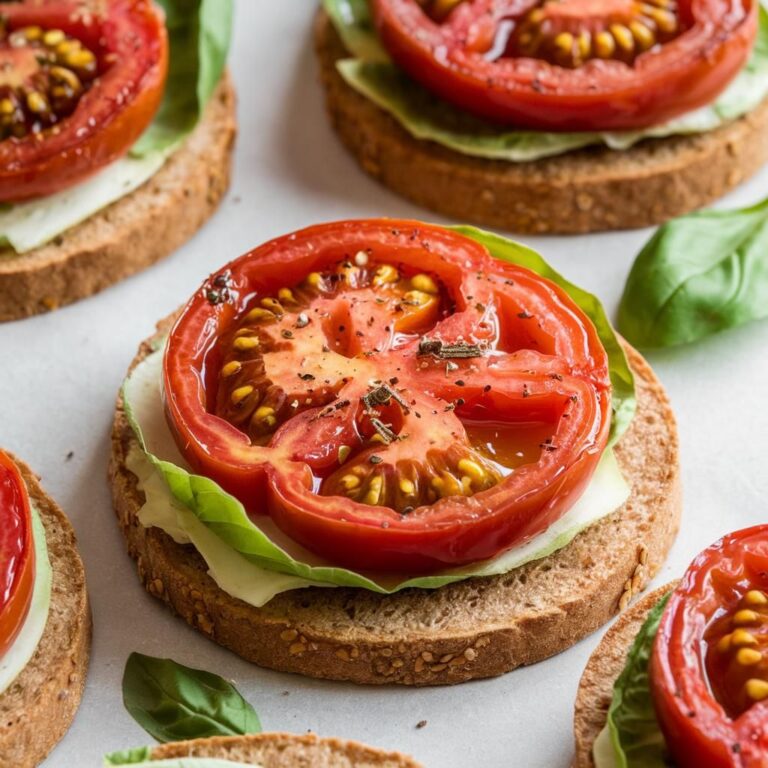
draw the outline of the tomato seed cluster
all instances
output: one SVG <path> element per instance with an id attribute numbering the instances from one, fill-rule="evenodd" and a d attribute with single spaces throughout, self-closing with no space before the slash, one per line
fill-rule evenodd
<path id="1" fill-rule="evenodd" d="M 760 590 L 750 590 L 741 598 L 737 610 L 723 619 L 724 625 L 729 631 L 721 637 L 714 647 L 717 665 L 723 672 L 713 686 L 722 699 L 725 707 L 735 714 L 740 714 L 756 702 L 768 699 L 768 617 L 768 596 Z"/>
<path id="2" fill-rule="evenodd" d="M 51 128 L 74 111 L 81 96 L 98 75 L 98 63 L 95 54 L 83 46 L 81 42 L 58 29 L 45 30 L 35 25 L 10 31 L 0 22 L 0 141 L 12 137 L 19 138 Z"/>
<path id="3" fill-rule="evenodd" d="M 546 0 L 540 6 L 529 11 L 518 25 L 512 38 L 512 51 L 514 55 L 541 58 L 563 67 L 576 68 L 592 59 L 619 60 L 631 63 L 637 56 L 658 44 L 668 42 L 680 32 L 676 0 L 642 0 L 630 3 L 612 18 L 596 18 L 582 17 L 577 20 L 558 13 L 560 0 Z"/>

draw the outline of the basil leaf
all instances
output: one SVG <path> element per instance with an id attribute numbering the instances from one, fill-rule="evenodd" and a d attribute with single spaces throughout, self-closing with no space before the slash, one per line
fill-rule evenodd
<path id="1" fill-rule="evenodd" d="M 141 747 L 137 748 L 112 752 L 104 757 L 104 766 L 120 766 L 140 763 L 145 762 L 151 759 L 152 749 L 149 747 Z"/>
<path id="2" fill-rule="evenodd" d="M 556 132 L 501 129 L 474 117 L 437 97 L 395 66 L 377 38 L 367 0 L 323 0 L 323 5 L 351 58 L 337 61 L 337 69 L 348 85 L 389 114 L 409 133 L 417 139 L 432 141 L 464 155 L 515 162 L 525 162 L 562 154 L 593 145 L 603 145 L 614 150 L 626 150 L 644 139 L 695 134 L 712 131 L 758 107 L 768 96 L 768 10 L 760 8 L 757 40 L 749 60 L 743 69 L 714 102 L 662 124 L 635 131 L 595 132 Z"/>
<path id="3" fill-rule="evenodd" d="M 522 266 L 551 281 L 561 287 L 592 321 L 608 355 L 610 375 L 612 387 L 613 415 L 609 445 L 614 445 L 626 431 L 636 411 L 636 399 L 634 378 L 624 351 L 601 303 L 597 297 L 569 282 L 557 272 L 536 252 L 516 242 L 474 227 L 464 226 L 448 227 L 486 246 L 493 257 Z"/>
<path id="4" fill-rule="evenodd" d="M 130 156 L 141 157 L 151 152 L 168 150 L 183 140 L 194 127 L 224 70 L 230 42 L 233 10 L 231 0 L 156 0 L 165 12 L 170 48 L 169 70 L 163 100 L 152 123 L 132 149 Z"/>
<path id="5" fill-rule="evenodd" d="M 653 644 L 663 612 L 671 593 L 667 593 L 652 609 L 637 636 L 628 656 L 626 665 L 614 685 L 612 701 L 608 713 L 607 722 L 618 768 L 667 768 L 668 764 L 665 758 L 666 745 L 657 721 L 650 692 L 648 668 Z"/>
<path id="6" fill-rule="evenodd" d="M 261 724 L 254 709 L 229 682 L 214 674 L 186 667 L 168 659 L 160 659 L 133 652 L 127 661 L 123 679 L 123 698 L 126 709 L 147 732 L 162 743 L 181 740 L 255 733 L 261 732 Z"/>
<path id="7" fill-rule="evenodd" d="M 751 208 L 729 211 L 702 211 L 673 220 L 660 227 L 638 256 L 629 275 L 619 307 L 618 328 L 631 343 L 643 347 L 668 347 L 692 342 L 717 332 L 768 316 L 768 199 Z"/>

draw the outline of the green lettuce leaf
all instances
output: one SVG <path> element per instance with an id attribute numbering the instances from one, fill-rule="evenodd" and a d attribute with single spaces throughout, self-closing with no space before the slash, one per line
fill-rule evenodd
<path id="1" fill-rule="evenodd" d="M 151 760 L 152 747 L 140 747 L 131 749 L 114 752 L 105 756 L 103 762 L 104 766 L 115 766 L 132 765 L 145 763 Z"/>
<path id="2" fill-rule="evenodd" d="M 613 695 L 607 718 L 607 728 L 613 750 L 613 764 L 618 768 L 668 768 L 669 764 L 666 758 L 666 745 L 655 715 L 649 684 L 649 663 L 653 644 L 664 609 L 671 593 L 669 593 L 650 611 L 628 655 L 626 665 L 614 684 Z M 595 751 L 596 768 L 606 768 L 609 760 L 597 758 L 601 752 Z"/>
<path id="3" fill-rule="evenodd" d="M 366 0 L 324 0 L 324 7 L 352 57 L 336 63 L 340 74 L 350 86 L 390 114 L 415 138 L 432 141 L 465 155 L 516 162 L 530 161 L 593 145 L 604 145 L 614 149 L 626 149 L 645 139 L 699 133 L 713 130 L 755 109 L 768 95 L 768 12 L 761 6 L 758 39 L 748 64 L 714 103 L 664 124 L 639 131 L 613 132 L 575 132 L 565 133 L 500 129 L 473 117 L 438 98 L 416 83 L 392 63 L 376 38 Z"/>
<path id="4" fill-rule="evenodd" d="M 245 700 L 231 683 L 212 673 L 183 666 L 170 659 L 162 659 L 132 652 L 126 664 L 122 683 L 124 705 L 140 726 L 161 743 L 219 736 L 236 736 L 261 732 L 261 724 L 253 707 Z"/>
<path id="5" fill-rule="evenodd" d="M 134 369 L 122 387 L 126 413 L 143 449 L 130 452 L 127 466 L 137 477 L 147 500 L 139 515 L 142 525 L 159 527 L 180 543 L 192 543 L 207 562 L 211 576 L 228 593 L 258 607 L 282 591 L 309 586 L 350 586 L 388 594 L 409 587 L 432 589 L 472 577 L 502 574 L 565 547 L 581 530 L 619 508 L 630 494 L 611 449 L 605 452 L 588 489 L 571 510 L 539 537 L 494 559 L 424 577 L 362 573 L 339 568 L 304 549 L 283 534 L 266 515 L 252 521 L 239 501 L 222 490 L 213 480 L 189 472 L 164 420 L 160 389 L 162 352 L 157 350 Z M 503 238 L 471 228 L 456 229 L 486 245 L 494 256 L 527 267 L 560 284 L 592 318 L 609 353 L 612 378 L 616 385 L 613 439 L 618 439 L 627 427 L 635 408 L 633 379 L 622 350 L 597 299 L 564 280 L 533 251 Z"/>
<path id="6" fill-rule="evenodd" d="M 167 151 L 178 146 L 195 127 L 209 98 L 223 73 L 230 43 L 233 9 L 232 0 L 155 0 L 165 11 L 170 47 L 169 71 L 163 101 L 152 123 L 129 153 L 134 157 L 143 157 L 150 153 Z"/>
<path id="7" fill-rule="evenodd" d="M 768 199 L 756 205 L 745 209 L 725 211 L 700 211 L 668 222 L 659 228 L 638 256 L 628 277 L 619 307 L 618 326 L 632 344 L 642 347 L 667 347 L 689 343 L 726 329 L 768 316 Z"/>
<path id="8" fill-rule="evenodd" d="M 194 128 L 224 69 L 230 41 L 233 8 L 231 0 L 157 0 L 165 11 L 170 45 L 169 71 L 163 101 L 153 121 L 127 155 L 81 184 L 41 199 L 0 208 L 0 248 L 8 247 L 17 253 L 24 253 L 43 245 L 135 190 L 154 175 Z"/>

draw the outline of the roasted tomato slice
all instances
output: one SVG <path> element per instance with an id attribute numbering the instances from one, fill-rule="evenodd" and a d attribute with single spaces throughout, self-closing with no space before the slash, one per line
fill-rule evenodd
<path id="1" fill-rule="evenodd" d="M 338 564 L 363 569 L 421 572 L 491 557 L 539 533 L 562 515 L 584 490 L 605 447 L 610 423 L 610 387 L 606 354 L 591 323 L 560 289 L 526 270 L 493 260 L 485 247 L 457 233 L 411 221 L 375 220 L 324 224 L 266 243 L 215 274 L 186 306 L 171 333 L 164 361 L 164 388 L 169 422 L 189 463 L 241 499 L 252 515 L 269 513 L 280 528 L 298 542 Z"/>
<path id="2" fill-rule="evenodd" d="M 34 584 L 35 562 L 29 499 L 25 484 L 14 462 L 4 453 L 0 451 L 0 659 L 12 644 L 22 627 L 30 606 Z"/>
<path id="3" fill-rule="evenodd" d="M 651 663 L 651 686 L 659 721 L 677 768 L 766 768 L 768 758 L 768 526 L 762 525 L 728 535 L 696 558 L 667 605 L 654 646 Z"/>
<path id="4" fill-rule="evenodd" d="M 447 101 L 471 113 L 497 123 L 537 129 L 578 131 L 632 129 L 658 124 L 713 101 L 745 64 L 756 37 L 759 0 L 462 0 L 370 0 L 380 37 L 395 62 L 417 81 Z"/>
<path id="5" fill-rule="evenodd" d="M 23 0 L 16 2 L 0 2 L 0 202 L 14 202 L 47 195 L 76 184 L 125 154 L 153 119 L 162 98 L 168 65 L 168 41 L 162 12 L 149 0 Z"/>

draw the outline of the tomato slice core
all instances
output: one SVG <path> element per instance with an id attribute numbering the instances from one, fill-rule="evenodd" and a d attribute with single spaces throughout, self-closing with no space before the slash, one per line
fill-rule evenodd
<path id="1" fill-rule="evenodd" d="M 0 451 L 0 658 L 10 648 L 22 627 L 30 606 L 33 591 L 35 565 L 31 515 L 28 496 L 25 484 L 13 461 L 5 454 Z"/>
<path id="2" fill-rule="evenodd" d="M 759 526 L 731 534 L 700 554 L 694 561 L 666 607 L 653 648 L 650 673 L 651 688 L 659 721 L 675 764 L 679 768 L 763 768 L 768 750 L 768 732 L 766 714 L 768 692 L 768 526 Z"/>
<path id="3" fill-rule="evenodd" d="M 320 225 L 266 244 L 215 274 L 185 308 L 171 334 L 164 359 L 164 386 L 169 423 L 188 462 L 241 499 L 253 516 L 267 512 L 291 538 L 338 564 L 367 569 L 425 571 L 491 557 L 545 529 L 568 509 L 585 488 L 606 445 L 610 421 L 610 386 L 606 355 L 590 322 L 561 290 L 528 271 L 492 260 L 485 248 L 456 233 L 415 222 L 373 220 Z"/>
<path id="4" fill-rule="evenodd" d="M 161 11 L 149 0 L 114 0 L 82 2 L 71 0 L 22 0 L 18 2 L 0 2 L 0 188 L 0 202 L 16 202 L 53 193 L 77 183 L 124 155 L 151 122 L 162 98 L 168 66 L 168 40 Z"/>
<path id="5" fill-rule="evenodd" d="M 413 78 L 441 98 L 481 118 L 507 126 L 559 131 L 632 130 L 658 124 L 713 102 L 745 65 L 757 34 L 758 0 L 495 0 L 431 0 L 372 0 L 372 10 L 381 41 L 395 62 Z"/>

